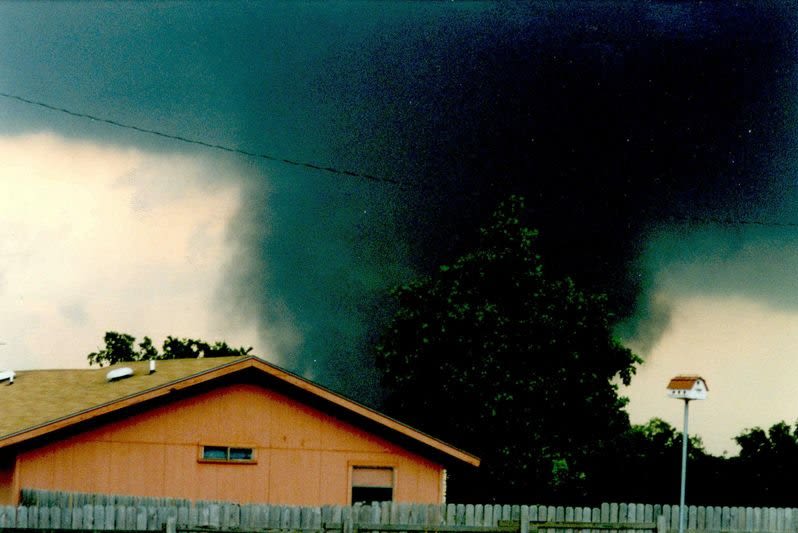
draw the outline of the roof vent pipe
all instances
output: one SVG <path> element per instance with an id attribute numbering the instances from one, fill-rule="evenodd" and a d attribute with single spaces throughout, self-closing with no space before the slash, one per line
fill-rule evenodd
<path id="1" fill-rule="evenodd" d="M 150 359 L 149 362 L 149 374 L 152 374 L 156 372 L 156 363 L 154 359 Z"/>

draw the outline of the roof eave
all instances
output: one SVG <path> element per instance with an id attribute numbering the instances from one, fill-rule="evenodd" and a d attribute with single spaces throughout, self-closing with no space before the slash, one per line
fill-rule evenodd
<path id="1" fill-rule="evenodd" d="M 420 444 L 446 457 L 477 467 L 481 463 L 479 458 L 354 401 L 294 374 L 273 365 L 255 356 L 248 357 L 205 370 L 152 388 L 132 394 L 41 424 L 34 426 L 0 437 L 0 449 L 20 444 L 56 431 L 62 430 L 123 409 L 170 395 L 249 368 L 254 368 L 283 382 L 326 402 Z"/>
<path id="2" fill-rule="evenodd" d="M 166 396 L 198 384 L 233 373 L 251 365 L 241 366 L 248 361 L 244 359 L 204 370 L 188 376 L 128 395 L 40 424 L 11 433 L 0 438 L 0 448 L 16 445 L 24 442 L 107 414 L 148 401 Z"/>

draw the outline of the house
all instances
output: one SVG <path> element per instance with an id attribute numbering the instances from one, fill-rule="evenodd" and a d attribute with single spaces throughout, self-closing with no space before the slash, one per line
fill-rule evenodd
<path id="1" fill-rule="evenodd" d="M 0 504 L 18 504 L 21 488 L 179 498 L 301 505 L 348 504 L 356 501 L 443 502 L 445 497 L 445 467 L 454 464 L 480 465 L 477 457 L 253 356 L 159 361 L 153 372 L 145 361 L 97 369 L 20 371 L 0 384 Z"/>

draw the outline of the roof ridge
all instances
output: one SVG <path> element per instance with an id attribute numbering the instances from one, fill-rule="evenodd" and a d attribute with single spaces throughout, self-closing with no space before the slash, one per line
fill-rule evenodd
<path id="1" fill-rule="evenodd" d="M 110 365 L 97 367 L 92 366 L 77 368 L 73 367 L 63 368 L 40 368 L 18 369 L 10 367 L 3 367 L 1 368 L 13 370 L 18 373 L 41 372 L 68 372 L 91 371 L 99 371 L 121 366 L 138 365 L 145 365 L 149 364 L 150 359 L 136 361 L 121 361 Z M 259 359 L 272 365 L 277 366 L 256 355 L 250 354 L 245 355 L 227 356 L 207 356 L 187 358 L 161 359 L 154 359 L 158 364 L 165 363 L 169 364 L 178 362 L 182 362 L 202 360 L 239 359 L 254 358 Z"/>
<path id="2" fill-rule="evenodd" d="M 0 387 L 0 398 L 7 409 L 0 421 L 0 448 L 17 444 L 140 404 L 167 397 L 173 393 L 190 389 L 197 385 L 252 368 L 278 382 L 289 386 L 292 393 L 307 394 L 322 401 L 332 409 L 340 409 L 358 419 L 407 438 L 445 455 L 476 466 L 480 463 L 478 458 L 359 402 L 272 363 L 256 355 L 248 354 L 241 356 L 162 360 L 155 372 L 138 372 L 129 377 L 111 382 L 105 380 L 105 373 L 116 366 L 80 369 L 54 369 L 56 372 L 40 371 L 41 379 L 35 379 L 35 371 L 19 375 L 13 387 Z M 146 369 L 149 361 L 135 361 L 128 365 Z M 63 380 L 58 376 L 69 372 L 71 380 Z M 115 367 L 129 366 L 123 363 Z"/>

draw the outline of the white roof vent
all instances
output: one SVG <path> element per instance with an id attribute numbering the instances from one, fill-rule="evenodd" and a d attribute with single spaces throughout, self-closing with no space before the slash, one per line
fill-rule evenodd
<path id="1" fill-rule="evenodd" d="M 127 367 L 122 367 L 116 369 L 110 370 L 106 375 L 107 381 L 111 382 L 130 377 L 134 374 L 133 368 Z"/>
<path id="2" fill-rule="evenodd" d="M 7 380 L 9 385 L 13 383 L 16 373 L 12 370 L 7 370 L 3 371 L 0 371 L 0 382 Z"/>

